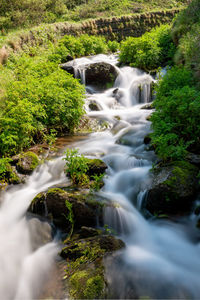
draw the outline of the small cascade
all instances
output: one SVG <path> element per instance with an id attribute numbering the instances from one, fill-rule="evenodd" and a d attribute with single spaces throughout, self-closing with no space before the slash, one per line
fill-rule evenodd
<path id="1" fill-rule="evenodd" d="M 90 134 L 86 138 L 73 144 L 82 154 L 103 159 L 108 167 L 107 173 L 104 179 L 105 184 L 99 194 L 107 203 L 104 208 L 104 224 L 108 226 L 108 230 L 112 230 L 125 241 L 126 247 L 121 253 L 117 253 L 105 261 L 105 267 L 109 291 L 112 299 L 137 299 L 147 297 L 154 299 L 199 299 L 200 291 L 199 283 L 200 265 L 200 248 L 199 237 L 192 227 L 190 218 L 173 222 L 164 220 L 156 222 L 154 217 L 146 220 L 141 213 L 143 202 L 146 196 L 146 191 L 151 185 L 150 171 L 156 155 L 143 144 L 144 138 L 150 131 L 150 122 L 146 121 L 152 110 L 142 109 L 144 103 L 151 102 L 151 86 L 154 79 L 143 71 L 131 67 L 117 68 L 117 56 L 98 55 L 90 58 L 81 58 L 69 63 L 74 69 L 76 77 L 81 77 L 83 83 L 87 82 L 84 65 L 96 62 L 106 62 L 115 66 L 119 74 L 113 87 L 101 92 L 90 86 L 86 87 L 87 92 L 85 105 L 88 116 L 92 118 L 96 118 L 97 122 L 107 122 L 104 130 Z M 38 297 L 37 292 L 40 288 L 48 273 L 58 250 L 56 243 L 46 241 L 42 244 L 40 239 L 35 239 L 35 234 L 46 237 L 50 237 L 49 224 L 40 224 L 41 230 L 37 231 L 34 226 L 34 222 L 25 217 L 26 212 L 33 198 L 40 192 L 47 190 L 49 187 L 63 185 L 67 180 L 63 172 L 64 162 L 61 157 L 44 164 L 31 175 L 27 183 L 22 186 L 12 187 L 1 195 L 0 220 L 0 295 L 2 299 L 11 300 L 32 300 Z M 91 108 L 90 103 L 97 105 Z"/>
<path id="2" fill-rule="evenodd" d="M 38 239 L 42 236 L 38 236 L 36 241 L 34 238 L 35 229 L 30 225 L 31 219 L 26 219 L 25 214 L 32 200 L 38 193 L 47 189 L 52 186 L 66 182 L 66 179 L 63 171 L 64 163 L 60 157 L 54 161 L 50 161 L 39 167 L 29 179 L 27 183 L 22 186 L 13 187 L 1 195 L 0 222 L 0 241 L 1 245 L 0 250 L 0 275 L 1 279 L 0 284 L 0 293 L 1 299 L 15 299 L 17 300 L 26 299 L 30 300 L 39 297 L 37 293 L 40 289 L 43 282 L 48 274 L 54 258 L 58 251 L 56 243 L 49 243 L 41 247 L 42 243 Z M 49 228 L 48 224 L 37 224 L 43 228 L 42 237 L 49 235 Z M 39 235 L 41 231 L 37 231 Z"/>

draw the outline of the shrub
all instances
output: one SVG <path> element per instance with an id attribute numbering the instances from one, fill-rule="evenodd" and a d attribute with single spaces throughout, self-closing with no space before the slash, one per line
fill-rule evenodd
<path id="1" fill-rule="evenodd" d="M 67 175 L 71 178 L 73 183 L 76 184 L 83 185 L 87 185 L 89 182 L 89 178 L 86 174 L 89 168 L 88 165 L 88 159 L 83 155 L 79 155 L 78 150 L 74 149 L 67 149 L 67 151 L 65 153 L 66 155 L 64 159 L 66 162 L 66 175 Z"/>
<path id="2" fill-rule="evenodd" d="M 170 36 L 170 25 L 164 25 L 146 33 L 142 36 L 137 38 L 130 37 L 125 40 L 121 45 L 120 62 L 127 63 L 134 67 L 138 67 L 145 70 L 152 70 L 159 67 L 161 65 L 165 65 L 169 63 L 172 58 L 175 51 L 175 47 Z"/>
<path id="3" fill-rule="evenodd" d="M 30 146 L 32 143 L 37 142 L 45 138 L 46 134 L 54 129 L 58 132 L 63 131 L 72 132 L 74 128 L 78 125 L 80 117 L 84 114 L 83 104 L 84 94 L 84 88 L 80 83 L 69 74 L 60 69 L 55 63 L 50 62 L 44 57 L 36 58 L 38 57 L 31 58 L 24 54 L 20 57 L 11 58 L 7 66 L 8 73 L 4 72 L 4 77 L 9 74 L 10 78 L 5 85 L 6 92 L 3 107 L 3 112 L 0 118 L 0 154 L 12 154 L 25 148 Z"/>
<path id="4" fill-rule="evenodd" d="M 79 37 L 75 37 L 70 35 L 66 35 L 65 37 L 60 40 L 58 45 L 55 49 L 53 55 L 52 53 L 49 57 L 51 61 L 62 62 L 62 63 L 67 61 L 69 55 L 70 56 L 74 58 L 75 58 L 83 56 L 92 55 L 103 53 L 107 53 L 108 49 L 105 38 L 104 37 L 100 37 L 90 36 L 86 34 L 84 34 Z"/>
<path id="5" fill-rule="evenodd" d="M 152 125 L 154 131 L 152 134 L 152 143 L 155 145 L 158 156 L 164 160 L 171 160 L 169 159 L 177 160 L 182 159 L 186 156 L 188 149 L 196 149 L 199 147 L 200 137 L 199 139 L 200 125 L 198 119 L 199 119 L 200 109 L 200 93 L 194 86 L 190 86 L 193 82 L 191 72 L 187 71 L 184 67 L 179 68 L 175 67 L 170 70 L 167 73 L 159 83 L 158 82 L 156 99 L 154 103 L 156 110 L 151 117 Z"/>

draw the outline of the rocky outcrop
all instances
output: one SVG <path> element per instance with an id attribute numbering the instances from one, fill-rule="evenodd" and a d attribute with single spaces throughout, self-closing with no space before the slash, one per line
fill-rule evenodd
<path id="1" fill-rule="evenodd" d="M 82 71 L 84 72 L 85 82 L 86 85 L 92 85 L 104 89 L 113 85 L 116 78 L 118 74 L 117 69 L 112 65 L 108 63 L 104 62 L 100 62 L 81 65 L 77 68 L 76 61 L 71 61 L 60 65 L 62 69 L 73 75 L 75 77 L 81 78 L 80 74 Z"/>
<path id="2" fill-rule="evenodd" d="M 151 188 L 148 192 L 148 194 L 144 204 L 144 207 L 153 214 L 157 215 L 160 214 L 170 214 L 172 215 L 182 213 L 188 213 L 192 205 L 192 200 L 194 200 L 198 190 L 199 186 L 197 176 L 198 172 L 198 168 L 191 164 L 182 160 L 181 162 L 176 162 L 160 167 L 155 168 L 152 172 L 153 179 L 153 183 Z"/>
<path id="3" fill-rule="evenodd" d="M 61 229 L 65 232 L 69 232 L 72 226 L 76 229 L 79 229 L 83 226 L 96 226 L 97 218 L 99 216 L 100 223 L 102 219 L 102 213 L 103 203 L 96 201 L 92 195 L 88 192 L 78 192 L 74 191 L 72 192 L 68 192 L 58 188 L 53 188 L 45 192 L 38 194 L 33 200 L 29 208 L 29 212 L 45 217 L 53 222 L 53 224 Z"/>
<path id="4" fill-rule="evenodd" d="M 17 164 L 16 165 L 16 168 L 18 172 L 24 174 L 28 175 L 32 173 L 39 164 L 39 160 L 38 156 L 34 153 L 29 151 L 23 154 L 21 154 L 13 158 L 13 163 Z"/>
<path id="5" fill-rule="evenodd" d="M 107 286 L 103 260 L 108 255 L 125 247 L 125 244 L 120 240 L 110 235 L 105 235 L 103 232 L 99 231 L 99 233 L 94 236 L 83 239 L 77 239 L 76 237 L 72 237 L 72 240 L 65 242 L 65 247 L 62 249 L 61 254 L 62 257 L 67 260 L 68 264 L 66 271 L 67 275 L 67 283 L 69 291 L 69 297 L 72 299 L 105 299 L 107 290 L 106 286 Z"/>
<path id="6" fill-rule="evenodd" d="M 118 74 L 117 70 L 116 69 L 113 65 L 103 62 L 99 62 L 101 63 L 94 63 L 86 66 L 85 72 L 86 84 L 92 85 L 96 85 L 104 89 L 104 88 L 113 86 L 115 80 Z"/>

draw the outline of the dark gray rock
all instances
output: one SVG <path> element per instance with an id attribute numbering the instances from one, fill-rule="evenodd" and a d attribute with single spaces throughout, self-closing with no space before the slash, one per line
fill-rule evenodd
<path id="1" fill-rule="evenodd" d="M 154 169 L 152 173 L 153 179 L 153 183 L 151 188 L 148 192 L 148 194 L 144 204 L 144 207 L 153 214 L 170 214 L 172 215 L 182 213 L 187 213 L 191 210 L 192 202 L 195 198 L 199 187 L 197 176 L 198 172 L 198 168 L 192 165 L 187 162 L 183 161 L 184 162 L 177 162 Z"/>

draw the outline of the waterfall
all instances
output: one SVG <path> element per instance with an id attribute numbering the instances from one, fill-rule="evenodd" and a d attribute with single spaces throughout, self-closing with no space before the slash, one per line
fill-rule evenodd
<path id="1" fill-rule="evenodd" d="M 87 87 L 86 101 L 85 105 L 88 116 L 102 122 L 106 122 L 110 125 L 103 131 L 92 133 L 83 140 L 72 144 L 83 154 L 94 157 L 101 157 L 109 167 L 104 180 L 105 184 L 103 188 L 99 193 L 108 203 L 104 210 L 104 223 L 126 242 L 126 248 L 118 257 L 105 260 L 105 268 L 112 298 L 129 298 L 134 296 L 138 299 L 147 296 L 154 299 L 163 298 L 177 299 L 188 298 L 198 299 L 200 294 L 199 278 L 200 270 L 200 246 L 196 232 L 192 227 L 190 218 L 182 220 L 176 223 L 171 221 L 150 219 L 146 220 L 141 213 L 142 203 L 148 188 L 151 184 L 149 173 L 152 165 L 156 158 L 153 152 L 147 150 L 143 142 L 145 135 L 150 132 L 150 122 L 146 119 L 152 111 L 141 108 L 144 104 L 151 101 L 151 85 L 154 80 L 151 76 L 138 69 L 128 67 L 118 68 L 118 74 L 114 86 L 102 92 L 96 91 L 94 87 Z M 34 299 L 38 297 L 37 289 L 39 290 L 52 264 L 58 250 L 56 243 L 52 242 L 35 246 L 33 239 L 33 233 L 29 225 L 30 220 L 26 216 L 26 211 L 35 195 L 53 186 L 67 182 L 63 171 L 64 163 L 60 157 L 44 164 L 33 173 L 26 184 L 10 188 L 1 194 L 0 221 L 0 295 L 2 299 Z M 73 61 L 75 75 L 81 77 L 83 83 L 87 82 L 85 76 L 84 65 L 91 63 L 104 61 L 116 66 L 117 62 L 117 56 L 98 55 L 90 58 L 83 58 Z M 98 103 L 98 110 L 90 110 L 89 103 Z M 39 227 L 44 228 L 45 232 L 49 230 L 48 224 L 43 225 L 39 223 Z"/>

